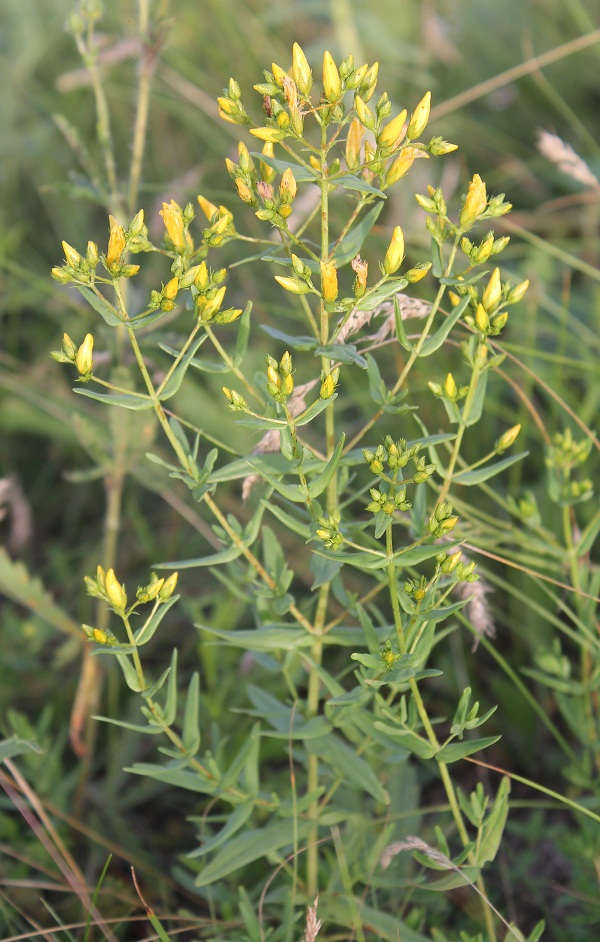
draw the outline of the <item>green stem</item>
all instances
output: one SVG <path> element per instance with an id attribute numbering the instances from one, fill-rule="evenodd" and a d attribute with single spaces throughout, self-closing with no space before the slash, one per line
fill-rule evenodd
<path id="1" fill-rule="evenodd" d="M 138 86 L 136 113 L 134 127 L 128 196 L 128 208 L 131 215 L 135 213 L 142 171 L 146 140 L 152 78 L 155 70 L 156 62 L 156 50 L 150 47 L 148 43 L 150 0 L 138 0 L 138 27 L 140 42 L 142 46 Z"/>
<path id="2" fill-rule="evenodd" d="M 459 427 L 453 444 L 453 448 L 443 484 L 439 496 L 439 502 L 444 501 L 447 496 L 450 489 L 463 438 L 465 433 L 481 375 L 482 370 L 478 363 L 478 352 L 476 350 L 469 388 L 462 411 Z"/>

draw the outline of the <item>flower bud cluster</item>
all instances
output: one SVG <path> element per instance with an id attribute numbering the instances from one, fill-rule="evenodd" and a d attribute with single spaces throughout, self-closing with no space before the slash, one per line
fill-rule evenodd
<path id="1" fill-rule="evenodd" d="M 583 464 L 589 456 L 592 446 L 591 436 L 576 443 L 569 428 L 563 433 L 556 433 L 552 438 L 552 442 L 546 453 L 545 463 L 550 472 L 550 495 L 553 500 L 564 505 L 586 501 L 593 495 L 593 482 L 588 478 L 581 480 L 572 480 L 570 476 L 573 470 Z"/>
<path id="2" fill-rule="evenodd" d="M 448 373 L 443 385 L 432 381 L 428 382 L 428 386 L 436 397 L 448 400 L 452 402 L 457 402 L 466 396 L 469 389 L 468 385 L 458 387 L 452 373 Z"/>
<path id="3" fill-rule="evenodd" d="M 165 225 L 166 235 L 165 241 L 168 249 L 182 256 L 189 255 L 193 252 L 194 244 L 188 230 L 189 226 L 195 215 L 192 203 L 188 203 L 183 210 L 172 198 L 170 203 L 163 202 L 160 214 Z"/>
<path id="4" fill-rule="evenodd" d="M 340 512 L 336 510 L 329 516 L 323 516 L 318 518 L 318 522 L 320 526 L 316 531 L 316 535 L 321 539 L 326 547 L 337 551 L 342 545 L 344 541 L 343 536 L 339 530 L 339 526 L 341 518 Z"/>
<path id="5" fill-rule="evenodd" d="M 143 587 L 138 587 L 136 594 L 136 601 L 130 609 L 128 609 L 128 600 L 124 584 L 119 583 L 112 567 L 106 573 L 100 564 L 97 568 L 95 579 L 85 575 L 84 580 L 88 595 L 106 601 L 117 614 L 126 615 L 138 605 L 153 601 L 164 603 L 173 595 L 178 581 L 177 571 L 167 578 L 158 578 L 153 572 L 149 584 Z"/>
<path id="6" fill-rule="evenodd" d="M 219 114 L 222 119 L 230 123 L 241 125 L 246 125 L 252 123 L 247 114 L 241 101 L 241 91 L 238 83 L 231 77 L 227 88 L 223 90 L 222 96 L 217 99 L 219 107 Z"/>
<path id="7" fill-rule="evenodd" d="M 496 267 L 493 271 L 486 286 L 482 289 L 476 285 L 455 286 L 454 290 L 450 292 L 450 299 L 453 305 L 458 304 L 461 297 L 468 295 L 470 313 L 465 316 L 465 321 L 484 338 L 499 335 L 507 322 L 509 316 L 505 308 L 510 305 L 517 303 L 522 299 L 529 285 L 528 279 L 515 286 L 510 282 L 501 282 L 500 269 Z"/>
<path id="8" fill-rule="evenodd" d="M 235 237 L 236 233 L 233 221 L 233 214 L 224 206 L 217 207 L 204 197 L 198 194 L 197 200 L 209 224 L 203 231 L 203 242 L 206 247 L 219 247 L 227 241 Z"/>
<path id="9" fill-rule="evenodd" d="M 388 516 L 393 515 L 395 511 L 406 511 L 410 510 L 412 506 L 412 502 L 406 499 L 406 486 L 402 484 L 398 486 L 394 486 L 388 491 L 371 488 L 370 491 L 371 500 L 365 509 L 375 514 L 382 513 Z"/>
<path id="10" fill-rule="evenodd" d="M 311 271 L 309 267 L 303 263 L 299 257 L 292 253 L 291 257 L 293 276 L 274 276 L 276 281 L 287 291 L 293 294 L 302 295 L 316 290 L 312 282 Z M 331 281 L 333 277 L 330 272 L 329 276 Z M 337 276 L 335 276 L 336 280 L 337 285 Z"/>
<path id="11" fill-rule="evenodd" d="M 72 363 L 77 367 L 80 381 L 86 383 L 92 378 L 93 372 L 93 350 L 94 340 L 93 335 L 88 333 L 85 337 L 83 342 L 78 348 L 66 332 L 63 336 L 63 345 L 61 351 L 52 351 L 50 354 L 52 358 L 58 362 Z"/>
<path id="12" fill-rule="evenodd" d="M 222 390 L 228 401 L 228 408 L 234 411 L 241 411 L 243 412 L 248 411 L 248 404 L 245 398 L 236 391 L 222 386 Z"/>
<path id="13" fill-rule="evenodd" d="M 404 591 L 408 597 L 412 599 L 416 602 L 422 601 L 425 597 L 428 586 L 428 579 L 422 574 L 419 579 L 410 579 L 405 581 L 403 587 Z"/>
<path id="14" fill-rule="evenodd" d="M 280 183 L 278 188 L 274 188 L 273 183 L 276 175 L 276 171 L 269 175 L 270 183 L 265 179 L 261 179 L 256 182 L 252 181 L 249 173 L 245 174 L 249 182 L 238 174 L 234 179 L 238 193 L 244 201 L 254 206 L 263 206 L 256 211 L 256 215 L 260 220 L 269 222 L 277 228 L 286 229 L 288 225 L 286 221 L 293 211 L 292 206 L 297 194 L 297 184 L 291 168 L 286 168 L 282 175 Z M 229 171 L 233 174 L 238 172 L 235 164 Z"/>
<path id="15" fill-rule="evenodd" d="M 511 237 L 508 236 L 495 239 L 493 231 L 489 231 L 479 245 L 475 245 L 466 235 L 461 240 L 460 244 L 462 252 L 469 258 L 472 267 L 484 263 L 491 257 L 502 252 L 509 242 Z"/>
<path id="16" fill-rule="evenodd" d="M 320 399 L 325 400 L 330 399 L 333 395 L 339 381 L 340 371 L 338 366 L 328 373 L 322 370 L 320 378 L 321 379 L 320 394 Z"/>
<path id="17" fill-rule="evenodd" d="M 285 351 L 278 364 L 272 356 L 267 356 L 267 391 L 276 402 L 285 403 L 288 397 L 292 392 L 294 388 L 292 358 L 289 352 Z"/>
<path id="18" fill-rule="evenodd" d="M 475 571 L 477 566 L 473 560 L 465 564 L 462 562 L 460 550 L 446 554 L 446 553 L 439 554 L 436 559 L 440 572 L 446 575 L 451 573 L 457 582 L 463 581 L 470 583 L 478 581 L 479 577 Z"/>
<path id="19" fill-rule="evenodd" d="M 221 308 L 226 291 L 226 286 L 222 284 L 227 274 L 227 269 L 209 270 L 204 261 L 199 265 L 189 269 L 184 278 L 182 286 L 190 287 L 196 315 L 202 323 L 227 324 L 237 319 L 241 314 L 243 310 L 230 308 L 222 311 Z"/>
<path id="20" fill-rule="evenodd" d="M 114 217 L 109 214 L 109 238 L 106 254 L 100 253 L 96 242 L 88 242 L 86 253 L 82 255 L 64 240 L 62 244 L 65 258 L 65 265 L 54 267 L 51 272 L 52 277 L 61 284 L 77 283 L 85 285 L 94 283 L 96 269 L 100 261 L 112 279 L 131 277 L 139 271 L 139 265 L 126 264 L 125 258 L 128 252 L 150 251 L 151 246 L 147 238 L 148 231 L 144 221 L 144 213 L 141 209 L 136 215 L 127 229 L 120 225 Z"/>
<path id="21" fill-rule="evenodd" d="M 436 538 L 443 536 L 452 530 L 458 520 L 457 516 L 453 514 L 453 506 L 450 501 L 445 500 L 438 504 L 428 522 L 428 529 L 430 534 Z"/>
<path id="22" fill-rule="evenodd" d="M 416 484 L 424 483 L 436 470 L 435 464 L 427 464 L 424 456 L 417 457 L 423 443 L 416 443 L 408 447 L 406 439 L 401 439 L 396 442 L 388 435 L 385 439 L 383 444 L 378 445 L 375 452 L 363 448 L 363 454 L 371 472 L 382 477 L 387 477 L 385 465 L 391 474 L 405 467 L 412 458 L 416 469 L 411 481 Z"/>

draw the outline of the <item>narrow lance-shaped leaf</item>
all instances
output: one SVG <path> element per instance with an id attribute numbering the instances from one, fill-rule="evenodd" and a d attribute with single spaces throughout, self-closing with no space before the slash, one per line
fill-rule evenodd
<path id="1" fill-rule="evenodd" d="M 200 747 L 201 739 L 199 724 L 199 675 L 196 671 L 192 676 L 188 689 L 183 719 L 182 736 L 183 745 L 187 753 L 191 756 L 195 755 Z"/>
<path id="2" fill-rule="evenodd" d="M 458 321 L 469 303 L 469 297 L 467 294 L 459 303 L 448 316 L 436 332 L 424 342 L 419 355 L 421 357 L 427 357 L 439 349 L 447 338 L 454 326 Z"/>
<path id="3" fill-rule="evenodd" d="M 346 435 L 342 434 L 331 457 L 323 471 L 311 482 L 308 488 L 308 493 L 311 499 L 318 497 L 326 489 L 334 474 L 340 460 Z"/>
<path id="4" fill-rule="evenodd" d="M 232 360 L 234 367 L 238 367 L 242 362 L 246 354 L 248 346 L 250 334 L 250 319 L 252 308 L 252 302 L 248 301 L 239 321 L 235 348 Z"/>
<path id="5" fill-rule="evenodd" d="M 175 395 L 179 389 L 192 360 L 199 347 L 205 342 L 207 335 L 203 334 L 194 340 L 163 386 L 159 393 L 159 400 L 165 401 Z M 160 344 L 161 349 L 170 354 L 178 355 L 173 349 L 162 344 Z"/>

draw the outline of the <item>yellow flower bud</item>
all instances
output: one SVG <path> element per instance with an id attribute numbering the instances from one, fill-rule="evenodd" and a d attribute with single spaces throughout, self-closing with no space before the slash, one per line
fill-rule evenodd
<path id="1" fill-rule="evenodd" d="M 468 229 L 485 210 L 487 205 L 487 199 L 486 186 L 479 174 L 475 174 L 469 184 L 467 195 L 459 216 L 459 222 L 462 229 Z"/>
<path id="2" fill-rule="evenodd" d="M 348 131 L 345 150 L 346 162 L 349 169 L 353 169 L 359 165 L 360 161 L 360 152 L 364 135 L 364 128 L 360 121 L 355 116 L 351 123 Z"/>
<path id="3" fill-rule="evenodd" d="M 307 97 L 311 91 L 312 85 L 312 73 L 303 50 L 297 42 L 293 43 L 292 58 L 292 75 L 295 82 L 301 95 Z"/>
<path id="4" fill-rule="evenodd" d="M 338 282 L 336 266 L 333 261 L 321 262 L 321 285 L 323 297 L 326 303 L 331 303 L 338 297 Z"/>
<path id="5" fill-rule="evenodd" d="M 448 372 L 444 385 L 444 393 L 448 398 L 453 399 L 457 396 L 458 390 L 454 379 L 452 374 Z"/>
<path id="6" fill-rule="evenodd" d="M 410 120 L 407 131 L 407 137 L 411 140 L 418 138 L 425 128 L 428 122 L 429 118 L 431 102 L 431 93 L 429 90 L 423 97 L 415 109 Z"/>
<path id="7" fill-rule="evenodd" d="M 355 96 L 354 104 L 357 116 L 362 125 L 367 128 L 373 130 L 375 122 L 374 115 L 360 95 Z"/>
<path id="8" fill-rule="evenodd" d="M 225 118 L 238 116 L 240 108 L 238 103 L 226 97 L 218 97 L 217 102 L 219 106 L 219 112 L 221 117 Z"/>
<path id="9" fill-rule="evenodd" d="M 271 167 L 265 162 L 261 161 L 259 166 L 261 179 L 270 184 L 274 179 L 276 175 L 276 170 Z M 274 154 L 274 146 L 272 142 L 268 141 L 263 144 L 262 152 L 266 157 L 273 158 Z"/>
<path id="10" fill-rule="evenodd" d="M 235 181 L 235 185 L 237 190 L 238 196 L 246 203 L 251 205 L 254 201 L 254 196 L 250 188 L 242 179 L 238 177 Z"/>
<path id="11" fill-rule="evenodd" d="M 168 238 L 171 242 L 173 247 L 177 252 L 181 252 L 185 251 L 187 243 L 186 242 L 184 221 L 181 207 L 173 200 L 168 204 L 163 202 L 160 214 L 162 216 Z"/>
<path id="12" fill-rule="evenodd" d="M 508 303 L 517 303 L 522 299 L 526 292 L 529 286 L 529 280 L 527 279 L 514 287 L 510 291 L 507 298 Z"/>
<path id="13" fill-rule="evenodd" d="M 416 148 L 409 146 L 405 146 L 402 150 L 397 158 L 393 162 L 386 173 L 385 181 L 387 185 L 391 185 L 406 174 L 414 162 L 419 152 Z"/>
<path id="14" fill-rule="evenodd" d="M 384 272 L 389 275 L 394 273 L 400 266 L 404 257 L 404 239 L 402 230 L 400 226 L 396 226 L 384 260 L 383 265 Z"/>
<path id="15" fill-rule="evenodd" d="M 282 89 L 286 78 L 288 73 L 282 68 L 273 61 L 271 69 L 275 82 Z"/>
<path id="16" fill-rule="evenodd" d="M 282 176 L 279 189 L 280 198 L 287 203 L 291 203 L 295 199 L 297 191 L 297 184 L 291 168 L 286 168 Z"/>
<path id="17" fill-rule="evenodd" d="M 205 262 L 203 260 L 198 267 L 197 273 L 194 280 L 194 284 L 198 289 L 203 290 L 208 284 L 209 277 L 208 276 L 208 270 Z"/>
<path id="18" fill-rule="evenodd" d="M 313 170 L 318 173 L 321 173 L 321 162 L 317 157 L 313 155 L 309 155 L 309 162 Z"/>
<path id="19" fill-rule="evenodd" d="M 162 289 L 162 296 L 167 299 L 172 300 L 176 297 L 179 289 L 179 281 L 177 277 L 172 277 Z"/>
<path id="20" fill-rule="evenodd" d="M 282 390 L 286 395 L 290 395 L 292 392 L 294 387 L 294 383 L 292 375 L 288 373 L 283 379 L 281 385 Z"/>
<path id="21" fill-rule="evenodd" d="M 113 216 L 109 215 L 109 221 L 110 229 L 107 253 L 106 256 L 106 264 L 109 269 L 114 265 L 118 264 L 121 260 L 126 248 L 126 242 L 123 228 L 116 220 Z"/>
<path id="22" fill-rule="evenodd" d="M 105 644 L 109 638 L 106 633 L 103 629 L 94 628 L 92 632 L 93 636 L 93 640 L 100 644 Z"/>
<path id="23" fill-rule="evenodd" d="M 325 378 L 321 384 L 320 391 L 320 399 L 325 400 L 330 399 L 335 390 L 335 384 L 332 375 L 328 374 Z"/>
<path id="24" fill-rule="evenodd" d="M 310 291 L 310 287 L 304 282 L 295 278 L 283 276 L 275 276 L 275 280 L 286 290 L 292 293 L 300 295 L 308 293 Z"/>
<path id="25" fill-rule="evenodd" d="M 62 245 L 65 257 L 66 264 L 72 268 L 77 268 L 81 260 L 81 254 L 65 241 L 62 241 Z"/>
<path id="26" fill-rule="evenodd" d="M 491 311 L 497 308 L 502 296 L 502 287 L 500 277 L 500 271 L 497 266 L 493 271 L 487 286 L 484 291 L 481 302 L 486 311 Z"/>
<path id="27" fill-rule="evenodd" d="M 338 100 L 341 94 L 341 82 L 339 72 L 334 60 L 330 52 L 326 50 L 324 54 L 323 63 L 323 90 L 325 98 L 330 102 L 334 102 Z"/>
<path id="28" fill-rule="evenodd" d="M 226 286 L 222 286 L 216 293 L 213 299 L 207 300 L 201 311 L 201 320 L 206 321 L 212 318 L 220 308 L 222 304 L 226 290 Z"/>
<path id="29" fill-rule="evenodd" d="M 213 217 L 218 211 L 217 207 L 204 197 L 202 195 L 198 195 L 197 200 L 205 216 L 208 220 L 210 222 Z"/>
<path id="30" fill-rule="evenodd" d="M 497 454 L 500 454 L 512 446 L 516 440 L 521 430 L 521 424 L 517 424 L 509 429 L 500 437 L 496 443 L 495 450 Z"/>
<path id="31" fill-rule="evenodd" d="M 124 589 L 117 579 L 113 569 L 112 568 L 107 571 L 105 579 L 105 589 L 108 600 L 113 607 L 118 610 L 124 611 L 127 605 L 127 597 Z"/>
<path id="32" fill-rule="evenodd" d="M 92 373 L 93 365 L 93 361 L 92 357 L 94 340 L 92 335 L 88 333 L 78 350 L 75 359 L 75 364 L 81 376 L 87 376 Z"/>
<path id="33" fill-rule="evenodd" d="M 269 364 L 267 370 L 267 379 L 269 383 L 270 383 L 278 389 L 280 388 L 281 384 L 281 380 L 276 368 Z"/>
<path id="34" fill-rule="evenodd" d="M 407 115 L 406 109 L 404 109 L 381 130 L 378 137 L 378 143 L 383 148 L 393 148 L 398 144 L 402 137 Z"/>
<path id="35" fill-rule="evenodd" d="M 487 313 L 485 309 L 482 304 L 478 304 L 476 309 L 475 320 L 476 325 L 479 330 L 485 333 L 488 329 L 489 325 L 489 318 Z"/>
<path id="36" fill-rule="evenodd" d="M 284 375 L 286 375 L 292 372 L 292 358 L 290 353 L 287 350 L 282 356 L 280 361 L 279 368 L 280 372 Z"/>
<path id="37" fill-rule="evenodd" d="M 77 352 L 77 347 L 68 334 L 64 332 L 63 337 L 63 345 L 62 343 L 63 352 L 72 360 L 74 360 Z"/>
<path id="38" fill-rule="evenodd" d="M 258 127 L 260 128 L 249 129 L 251 134 L 261 140 L 268 142 L 277 142 L 283 140 L 287 136 L 285 130 L 280 128 L 264 127 Z M 286 118 L 287 116 L 284 112 L 280 113 Z"/>
<path id="39" fill-rule="evenodd" d="M 178 572 L 175 572 L 165 580 L 159 593 L 159 598 L 161 601 L 165 601 L 172 596 L 177 584 L 178 578 Z"/>

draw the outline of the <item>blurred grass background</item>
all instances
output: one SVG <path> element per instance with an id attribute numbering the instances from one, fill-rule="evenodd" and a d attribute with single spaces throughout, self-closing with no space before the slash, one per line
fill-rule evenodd
<path id="1" fill-rule="evenodd" d="M 455 206 L 469 176 L 479 171 L 492 193 L 505 192 L 515 211 L 495 232 L 513 235 L 501 265 L 516 280 L 531 278 L 531 292 L 511 317 L 506 345 L 542 382 L 511 364 L 511 375 L 535 405 L 549 434 L 580 421 L 594 427 L 599 407 L 600 189 L 578 183 L 537 151 L 538 128 L 557 132 L 600 177 L 600 27 L 596 0 L 434 0 L 355 2 L 351 0 L 246 0 L 172 0 L 169 25 L 154 82 L 141 203 L 151 229 L 160 231 L 158 209 L 163 198 L 186 202 L 199 192 L 234 209 L 239 230 L 259 234 L 256 220 L 236 200 L 223 164 L 245 132 L 218 120 L 215 99 L 232 74 L 244 90 L 262 79 L 262 69 L 274 61 L 288 68 L 293 40 L 299 41 L 316 70 L 326 47 L 338 61 L 352 51 L 356 62 L 379 60 L 379 88 L 388 90 L 395 110 L 413 107 L 427 88 L 433 90 L 432 132 L 460 144 L 459 152 L 440 162 L 417 162 L 407 187 L 400 187 L 379 219 L 372 250 L 382 252 L 394 224 L 403 224 L 411 262 L 428 256 L 421 215 L 411 193 L 442 183 L 448 203 Z M 4 542 L 50 590 L 63 609 L 62 636 L 37 613 L 14 602 L 3 602 L 3 653 L 0 665 L 0 721 L 2 733 L 32 729 L 53 758 L 28 760 L 39 790 L 67 809 L 78 777 L 65 737 L 56 739 L 56 730 L 67 722 L 76 685 L 79 642 L 71 638 L 65 612 L 77 621 L 86 617 L 81 575 L 95 567 L 103 513 L 102 483 L 96 479 L 74 485 L 65 474 L 85 465 L 73 424 L 91 415 L 71 394 L 69 376 L 47 357 L 65 330 L 80 339 L 94 320 L 77 299 L 50 279 L 49 270 L 62 259 L 61 239 L 81 248 L 91 238 L 103 245 L 107 231 L 105 210 L 97 204 L 61 126 L 73 126 L 96 158 L 94 109 L 88 79 L 65 24 L 72 0 L 3 0 L 1 13 L 0 156 L 0 477 L 11 477 L 21 497 L 1 524 Z M 103 73 L 121 174 L 128 168 L 136 84 L 135 0 L 107 0 L 99 28 L 105 57 Z M 141 493 L 134 483 L 126 492 L 121 555 L 132 578 L 151 561 L 207 553 L 205 536 L 190 533 L 153 494 Z M 127 736 L 109 736 L 112 744 L 102 792 L 89 816 L 90 825 L 141 854 L 140 817 L 124 836 L 120 820 L 157 790 L 150 783 L 126 780 L 120 768 L 129 762 Z M 552 526 L 553 507 L 544 499 L 543 436 L 517 397 L 504 394 L 491 402 L 490 442 L 507 426 L 523 420 L 531 455 L 525 465 L 511 468 L 510 487 L 516 496 L 526 485 L 537 494 Z M 514 663 L 530 663 L 536 646 L 548 642 L 544 619 L 529 611 L 526 632 L 521 624 L 522 602 L 513 596 L 497 612 L 499 632 L 509 631 Z M 277 324 L 285 314 L 263 268 L 237 267 L 229 290 L 242 303 L 252 297 L 261 319 Z M 191 606 L 215 624 L 235 621 L 235 603 L 224 599 L 219 585 L 197 588 L 197 576 L 185 576 Z M 184 415 L 218 435 L 222 410 L 196 379 L 187 384 L 179 403 Z M 510 746 L 525 762 L 536 739 L 536 719 L 516 711 Z M 214 654 L 202 653 L 215 718 L 235 692 L 236 676 L 221 686 L 216 682 Z M 181 846 L 181 822 L 155 794 L 165 822 L 166 861 L 172 847 Z M 488 681 L 509 715 L 511 697 L 487 661 Z M 531 595 L 531 582 L 516 572 L 512 586 Z M 259 115 L 260 98 L 244 92 L 244 102 Z M 541 68 L 534 58 L 558 49 L 557 54 Z M 267 347 L 254 331 L 257 363 Z M 2 817 L 3 840 L 10 842 L 10 823 Z M 14 580 L 14 570 L 1 570 L 0 582 Z M 56 670 L 69 669 L 57 692 Z M 502 74 L 523 64 L 519 77 Z M 21 541 L 15 528 L 20 521 L 26 532 Z M 582 524 L 593 511 L 582 508 Z"/>

